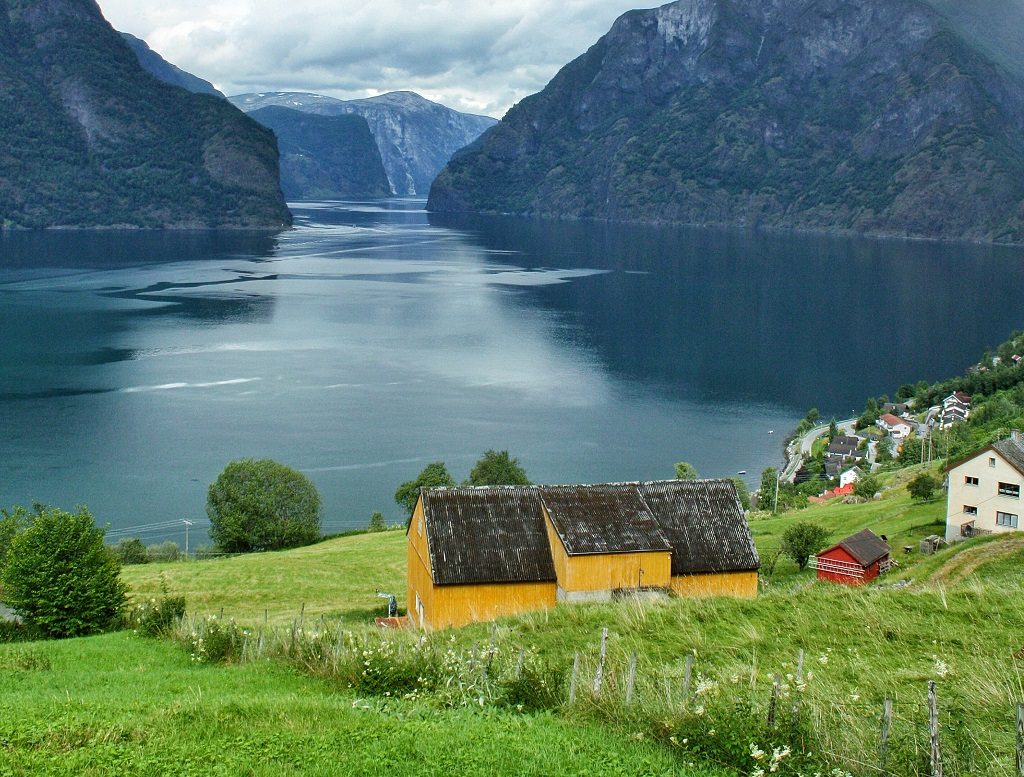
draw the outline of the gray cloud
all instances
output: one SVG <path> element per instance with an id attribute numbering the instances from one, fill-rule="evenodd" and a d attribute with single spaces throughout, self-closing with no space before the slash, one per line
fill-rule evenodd
<path id="1" fill-rule="evenodd" d="M 342 98 L 360 97 L 405 88 L 458 109 L 500 117 L 511 104 L 543 88 L 559 68 L 583 52 L 607 31 L 616 17 L 635 5 L 627 0 L 521 0 L 517 2 L 450 0 L 379 0 L 367 5 L 364 0 L 222 0 L 211 7 L 206 0 L 178 0 L 172 4 L 155 0 L 99 0 L 104 13 L 115 28 L 136 34 L 175 65 L 211 81 L 227 94 L 256 91 L 314 91 Z"/>

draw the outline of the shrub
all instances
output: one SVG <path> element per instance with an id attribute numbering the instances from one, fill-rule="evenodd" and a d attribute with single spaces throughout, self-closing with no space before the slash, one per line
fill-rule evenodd
<path id="1" fill-rule="evenodd" d="M 268 459 L 243 459 L 230 463 L 209 488 L 207 510 L 211 522 L 210 535 L 217 547 L 225 552 L 244 552 L 274 550 L 310 544 L 320 536 L 321 500 L 316 488 L 306 476 L 282 464 Z"/>
<path id="2" fill-rule="evenodd" d="M 16 535 L 11 544 L 9 558 L 3 573 L 5 600 L 29 626 L 36 628 L 46 637 L 71 637 L 105 630 L 115 623 L 124 605 L 126 587 L 120 579 L 120 562 L 104 542 L 104 530 L 96 527 L 93 516 L 82 506 L 73 513 L 38 506 L 28 526 Z"/>
<path id="3" fill-rule="evenodd" d="M 113 547 L 113 551 L 120 561 L 122 565 L 141 564 L 145 564 L 150 560 L 147 553 L 147 549 L 143 542 L 137 538 L 123 538 Z"/>
<path id="4" fill-rule="evenodd" d="M 151 562 L 171 562 L 180 560 L 182 556 L 182 551 L 176 542 L 172 541 L 166 541 L 161 543 L 148 545 L 145 549 L 147 560 Z"/>
<path id="5" fill-rule="evenodd" d="M 368 523 L 367 530 L 370 532 L 378 532 L 385 531 L 387 528 L 383 514 L 379 512 L 373 512 Z"/>
<path id="6" fill-rule="evenodd" d="M 498 705 L 514 708 L 519 711 L 530 712 L 556 709 L 561 706 L 565 696 L 566 670 L 562 667 L 550 662 L 526 661 L 517 672 L 513 672 L 499 681 L 499 694 L 497 700 Z"/>
<path id="7" fill-rule="evenodd" d="M 927 501 L 931 499 L 934 493 L 941 485 L 941 481 L 929 473 L 923 472 L 919 474 L 908 483 L 908 491 L 914 500 L 921 501 Z"/>
<path id="8" fill-rule="evenodd" d="M 148 637 L 163 637 L 171 634 L 184 616 L 186 603 L 184 596 L 170 596 L 166 593 L 159 599 L 154 599 L 135 605 L 129 616 L 129 624 L 141 634 Z"/>
<path id="9" fill-rule="evenodd" d="M 783 552 L 797 563 L 800 570 L 805 568 L 811 555 L 815 554 L 826 546 L 829 536 L 827 529 L 811 522 L 803 521 L 795 523 L 783 532 L 781 547 Z"/>
<path id="10" fill-rule="evenodd" d="M 189 625 L 185 631 L 183 639 L 193 661 L 197 663 L 227 663 L 241 660 L 246 640 L 250 635 L 248 631 L 241 628 L 232 620 L 223 621 L 213 614 Z"/>

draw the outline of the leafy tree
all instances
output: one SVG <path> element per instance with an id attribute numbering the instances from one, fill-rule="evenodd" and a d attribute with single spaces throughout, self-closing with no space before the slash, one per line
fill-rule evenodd
<path id="1" fill-rule="evenodd" d="M 500 451 L 487 450 L 476 463 L 469 475 L 468 484 L 474 486 L 497 485 L 529 485 L 530 481 L 517 459 L 511 458 L 507 450 Z"/>
<path id="2" fill-rule="evenodd" d="M 380 512 L 376 511 L 371 514 L 367 527 L 368 532 L 378 532 L 385 531 L 387 527 L 385 521 L 383 514 Z"/>
<path id="3" fill-rule="evenodd" d="M 927 472 L 923 472 L 919 474 L 908 483 L 908 491 L 914 500 L 921 501 L 927 501 L 931 499 L 935 491 L 941 487 L 941 481 L 933 475 Z"/>
<path id="4" fill-rule="evenodd" d="M 870 498 L 880 490 L 880 483 L 878 479 L 875 475 L 867 475 L 854 483 L 854 494 L 859 497 Z"/>
<path id="5" fill-rule="evenodd" d="M 675 463 L 675 478 L 681 480 L 695 480 L 699 478 L 699 475 L 696 469 L 689 463 L 684 461 Z"/>
<path id="6" fill-rule="evenodd" d="M 747 511 L 751 509 L 751 502 L 750 493 L 745 481 L 740 476 L 734 476 L 731 479 L 734 484 L 743 510 Z"/>
<path id="7" fill-rule="evenodd" d="M 407 511 L 408 515 L 412 516 L 420 491 L 424 488 L 447 486 L 447 487 L 456 486 L 455 482 L 445 466 L 444 462 L 438 461 L 429 464 L 424 468 L 416 479 L 402 483 L 395 492 L 395 501 Z"/>
<path id="8" fill-rule="evenodd" d="M 29 513 L 22 507 L 16 507 L 11 510 L 0 510 L 0 578 L 3 571 L 10 547 L 16 535 L 28 521 Z"/>
<path id="9" fill-rule="evenodd" d="M 14 536 L 3 575 L 4 599 L 26 623 L 48 637 L 71 637 L 102 631 L 115 623 L 125 603 L 126 586 L 120 579 L 120 562 L 104 541 L 105 530 L 97 527 L 93 517 L 85 507 L 79 507 L 73 514 L 54 508 L 37 507 L 26 527 Z"/>
<path id="10" fill-rule="evenodd" d="M 226 552 L 246 552 L 274 550 L 310 544 L 320 536 L 321 502 L 317 489 L 305 475 L 273 460 L 242 459 L 229 463 L 208 490 L 207 513 L 211 521 L 210 536 L 219 549 Z"/>
<path id="11" fill-rule="evenodd" d="M 856 429 L 861 430 L 871 426 L 876 423 L 881 413 L 880 406 L 878 400 L 874 398 L 869 398 L 866 403 L 864 411 L 855 423 Z"/>
<path id="12" fill-rule="evenodd" d="M 122 538 L 112 549 L 120 561 L 122 565 L 143 564 L 147 563 L 149 560 L 146 547 L 140 538 Z"/>
<path id="13" fill-rule="evenodd" d="M 836 419 L 833 417 L 830 421 L 828 433 L 829 440 L 835 440 L 835 438 L 839 436 L 839 431 Z"/>
<path id="14" fill-rule="evenodd" d="M 800 570 L 805 568 L 811 555 L 815 554 L 827 545 L 829 535 L 828 530 L 817 524 L 806 521 L 801 521 L 787 528 L 782 534 L 782 552 L 797 563 Z"/>
<path id="15" fill-rule="evenodd" d="M 775 510 L 775 495 L 777 487 L 779 474 L 777 469 L 773 467 L 769 467 L 764 470 L 761 477 L 761 483 L 758 496 L 758 508 L 761 510 Z"/>

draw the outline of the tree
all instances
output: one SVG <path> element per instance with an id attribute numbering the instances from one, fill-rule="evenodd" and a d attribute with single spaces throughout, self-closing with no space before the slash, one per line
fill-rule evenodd
<path id="1" fill-rule="evenodd" d="M 931 499 L 935 491 L 939 489 L 941 485 L 941 481 L 933 475 L 927 472 L 923 472 L 919 474 L 908 483 L 908 491 L 914 500 L 919 501 L 927 501 Z"/>
<path id="2" fill-rule="evenodd" d="M 868 475 L 856 481 L 854 485 L 854 495 L 864 498 L 871 498 L 880 490 L 880 483 L 878 479 L 875 475 Z"/>
<path id="3" fill-rule="evenodd" d="M 839 431 L 837 423 L 835 418 L 833 417 L 830 422 L 828 431 L 828 435 L 831 442 L 839 436 Z"/>
<path id="4" fill-rule="evenodd" d="M 385 521 L 383 514 L 379 510 L 372 513 L 367 526 L 367 530 L 370 532 L 378 532 L 385 531 L 387 527 Z"/>
<path id="5" fill-rule="evenodd" d="M 675 463 L 675 478 L 679 480 L 695 480 L 699 478 L 699 475 L 696 469 L 689 463 L 684 461 Z"/>
<path id="6" fill-rule="evenodd" d="M 120 561 L 122 565 L 142 564 L 149 563 L 149 559 L 146 546 L 140 538 L 122 538 L 112 549 Z"/>
<path id="7" fill-rule="evenodd" d="M 4 599 L 26 623 L 48 637 L 73 637 L 105 630 L 114 624 L 124 605 L 127 588 L 120 578 L 120 563 L 104 541 L 105 530 L 96 527 L 93 517 L 84 506 L 71 513 L 58 509 L 38 506 L 25 528 L 18 532 L 11 542 L 9 557 L 3 572 Z"/>
<path id="8" fill-rule="evenodd" d="M 736 488 L 737 494 L 740 501 L 742 509 L 746 511 L 750 510 L 751 504 L 750 493 L 745 481 L 740 476 L 735 476 L 731 478 Z"/>
<path id="9" fill-rule="evenodd" d="M 529 485 L 530 481 L 517 459 L 511 458 L 507 450 L 499 451 L 487 450 L 476 463 L 469 475 L 468 484 L 473 486 L 496 485 Z"/>
<path id="10" fill-rule="evenodd" d="M 778 470 L 772 466 L 764 470 L 761 477 L 761 483 L 758 495 L 758 509 L 766 511 L 775 509 L 775 496 L 778 485 Z"/>
<path id="11" fill-rule="evenodd" d="M 404 507 L 411 518 L 420 492 L 423 488 L 438 487 L 451 487 L 456 485 L 454 481 L 443 462 L 439 461 L 428 464 L 416 479 L 402 483 L 395 492 L 395 502 Z"/>
<path id="12" fill-rule="evenodd" d="M 805 568 L 810 557 L 826 546 L 829 536 L 828 531 L 823 527 L 811 522 L 803 521 L 794 524 L 784 531 L 782 537 L 782 552 L 797 563 L 800 570 Z"/>
<path id="13" fill-rule="evenodd" d="M 211 522 L 210 537 L 222 552 L 245 552 L 275 550 L 310 544 L 320 536 L 321 502 L 317 489 L 306 476 L 287 466 L 268 459 L 241 459 L 228 464 L 208 490 L 207 513 Z"/>

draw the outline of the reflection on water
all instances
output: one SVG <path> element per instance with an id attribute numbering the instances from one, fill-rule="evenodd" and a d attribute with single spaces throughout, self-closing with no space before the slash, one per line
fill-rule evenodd
<path id="1" fill-rule="evenodd" d="M 374 509 L 399 522 L 393 489 L 432 461 L 442 459 L 460 480 L 485 448 L 509 449 L 539 482 L 589 482 L 671 476 L 673 462 L 686 459 L 710 477 L 746 470 L 751 481 L 781 457 L 781 439 L 811 404 L 838 416 L 903 382 L 955 373 L 1022 323 L 1016 299 L 1024 286 L 1024 264 L 1018 251 L 978 247 L 506 219 L 425 216 L 421 202 L 396 200 L 368 204 L 308 203 L 296 208 L 296 229 L 274 236 L 221 233 L 29 233 L 0 236 L 0 300 L 5 312 L 0 365 L 0 505 L 38 500 L 64 505 L 87 504 L 101 519 L 122 527 L 183 518 L 202 519 L 206 487 L 229 460 L 245 456 L 276 458 L 309 473 L 324 495 L 327 529 L 363 526 Z"/>

